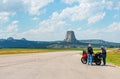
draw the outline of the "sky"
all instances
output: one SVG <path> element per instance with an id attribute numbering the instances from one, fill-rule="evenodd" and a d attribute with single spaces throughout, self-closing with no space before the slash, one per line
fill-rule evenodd
<path id="1" fill-rule="evenodd" d="M 113 42 L 119 42 L 120 44 L 120 0 L 0 0 L 0 39 L 5 39 L 9 37 L 12 37 L 17 39 L 26 38 L 27 40 L 46 41 L 53 41 L 64 40 L 67 31 L 72 30 L 75 32 L 76 37 L 78 40 L 91 39 L 100 39 Z"/>

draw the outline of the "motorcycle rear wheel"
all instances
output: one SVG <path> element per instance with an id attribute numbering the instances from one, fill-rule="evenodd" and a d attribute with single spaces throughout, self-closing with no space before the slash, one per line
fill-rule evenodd
<path id="1" fill-rule="evenodd" d="M 101 65 L 101 61 L 98 61 L 94 63 L 97 65 Z"/>

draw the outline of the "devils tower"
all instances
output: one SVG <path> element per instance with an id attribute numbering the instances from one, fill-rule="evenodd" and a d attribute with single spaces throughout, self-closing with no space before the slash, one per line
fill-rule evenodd
<path id="1" fill-rule="evenodd" d="M 74 31 L 67 31 L 66 36 L 64 41 L 67 42 L 73 43 L 77 42 L 77 40 L 75 36 Z"/>

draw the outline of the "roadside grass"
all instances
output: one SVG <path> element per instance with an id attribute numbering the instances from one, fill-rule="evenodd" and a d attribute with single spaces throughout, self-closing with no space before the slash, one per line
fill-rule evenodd
<path id="1" fill-rule="evenodd" d="M 4 55 L 13 54 L 23 54 L 36 53 L 40 53 L 51 52 L 64 51 L 72 51 L 76 50 L 76 51 L 80 49 L 74 48 L 50 48 L 52 49 L 48 48 L 3 48 L 1 49 L 0 50 L 0 55 Z"/>
<path id="2" fill-rule="evenodd" d="M 120 66 L 120 48 L 116 49 L 113 49 L 109 51 L 108 51 L 107 55 L 108 53 L 107 58 L 107 62 L 111 64 L 113 64 L 119 66 Z"/>

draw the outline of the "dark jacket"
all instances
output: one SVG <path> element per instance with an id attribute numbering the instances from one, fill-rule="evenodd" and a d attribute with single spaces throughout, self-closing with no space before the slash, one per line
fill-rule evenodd
<path id="1" fill-rule="evenodd" d="M 101 50 L 102 50 L 102 55 L 105 56 L 106 56 L 106 51 L 103 47 Z"/>
<path id="2" fill-rule="evenodd" d="M 93 48 L 92 47 L 88 47 L 88 54 L 93 54 Z"/>

